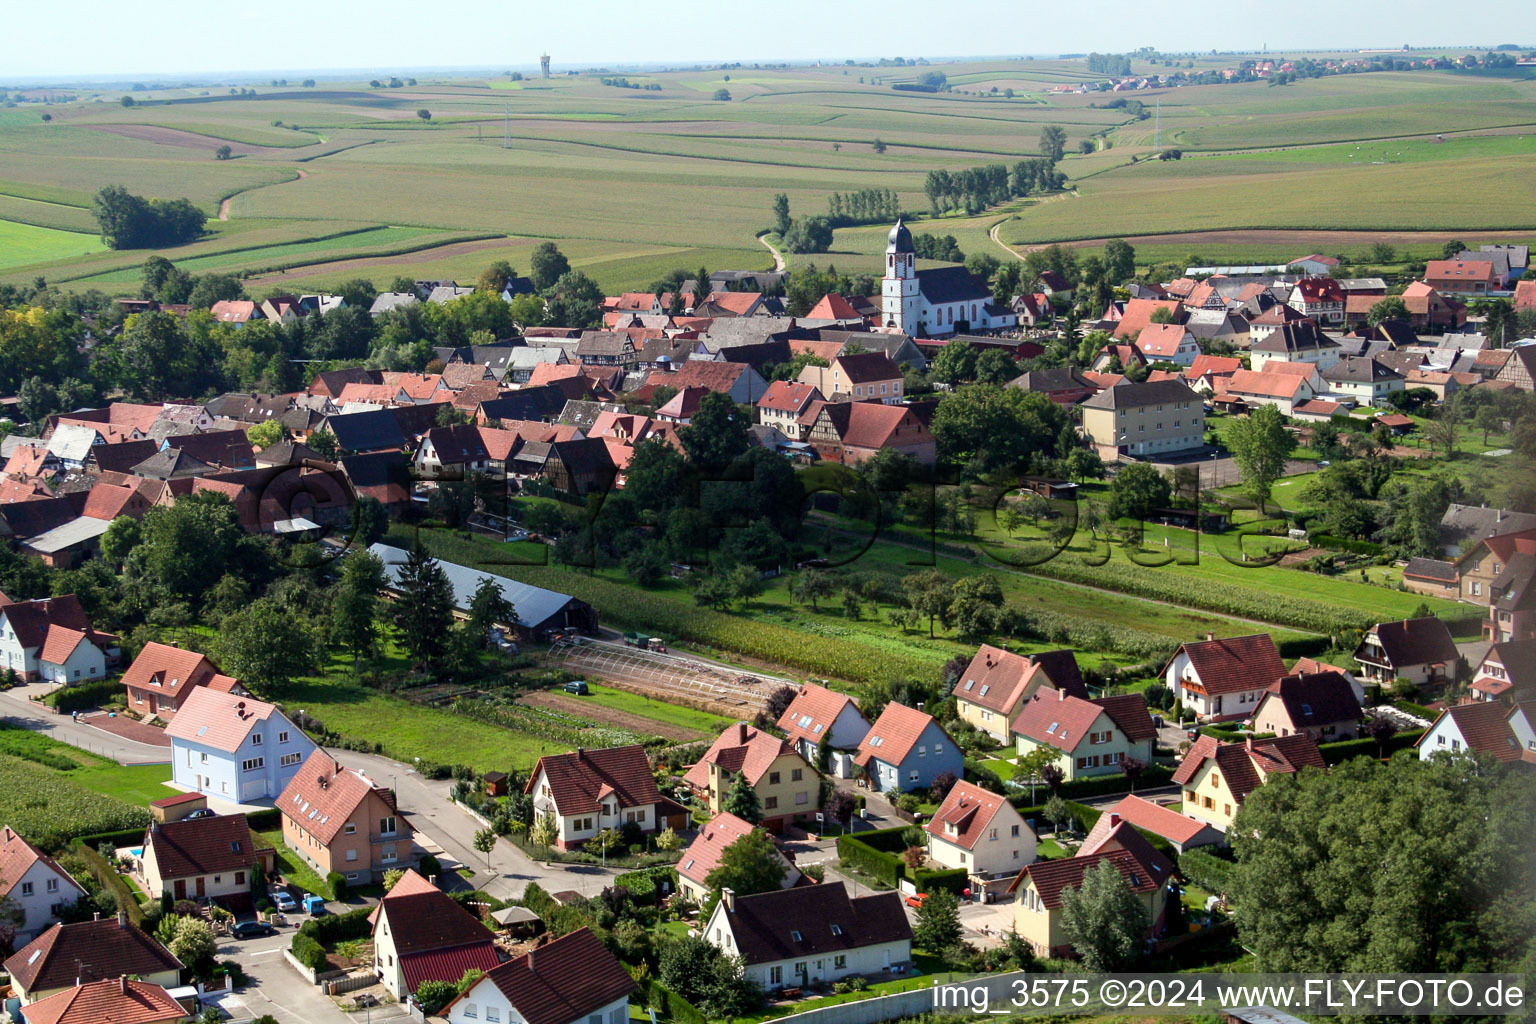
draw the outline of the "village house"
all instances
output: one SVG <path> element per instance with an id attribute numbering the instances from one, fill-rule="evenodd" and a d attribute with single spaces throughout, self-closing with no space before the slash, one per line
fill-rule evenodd
<path id="1" fill-rule="evenodd" d="M 809 763 L 820 765 L 821 744 L 827 744 L 833 763 L 822 769 L 846 778 L 845 762 L 851 764 L 851 752 L 856 751 L 871 727 L 851 696 L 813 683 L 807 683 L 798 692 L 776 724 L 785 734 L 787 742 Z"/>
<path id="2" fill-rule="evenodd" d="M 1084 847 L 1097 847 L 1102 839 L 1117 829 L 1123 821 L 1142 831 L 1151 833 L 1165 840 L 1179 853 L 1203 846 L 1222 845 L 1226 840 L 1225 835 L 1210 825 L 1179 813 L 1167 807 L 1133 794 L 1128 794 L 1101 815 L 1084 840 Z"/>
<path id="3" fill-rule="evenodd" d="M 856 401 L 876 400 L 888 404 L 898 403 L 903 393 L 903 373 L 883 351 L 838 355 L 827 368 L 808 364 L 801 371 L 798 382 L 810 385 L 829 401 L 851 400 Z"/>
<path id="4" fill-rule="evenodd" d="M 737 404 L 754 405 L 767 389 L 767 383 L 756 369 L 746 363 L 700 359 L 690 359 L 670 370 L 657 370 L 650 373 L 646 380 L 646 385 L 664 386 L 679 390 L 688 387 L 701 387 L 713 392 L 726 394 Z"/>
<path id="5" fill-rule="evenodd" d="M 719 814 L 738 774 L 744 777 L 757 795 L 762 814 L 761 826 L 776 834 L 799 818 L 809 818 L 819 810 L 820 777 L 815 768 L 786 741 L 741 722 L 726 728 L 706 752 L 685 774 L 684 780 L 707 804 L 712 814 Z"/>
<path id="6" fill-rule="evenodd" d="M 1175 698 L 1202 720 L 1238 720 L 1248 717 L 1271 685 L 1287 673 L 1271 635 L 1266 633 L 1219 639 L 1208 633 L 1204 641 L 1183 643 L 1160 673 Z"/>
<path id="7" fill-rule="evenodd" d="M 1028 392 L 1042 393 L 1059 405 L 1071 406 L 1095 394 L 1098 388 L 1077 371 L 1069 367 L 1063 367 L 1026 372 L 1008 382 L 1008 386 Z"/>
<path id="8" fill-rule="evenodd" d="M 334 872 L 343 875 L 349 884 L 364 885 L 382 880 L 388 870 L 415 866 L 418 856 L 412 825 L 397 808 L 394 790 L 379 785 L 358 769 L 344 769 L 330 753 L 317 749 L 309 756 L 279 796 L 275 804 L 281 815 L 284 844 L 295 852 L 323 878 Z"/>
<path id="9" fill-rule="evenodd" d="M 911 962 L 912 931 L 897 892 L 883 892 L 852 898 L 842 884 L 823 884 L 739 897 L 727 888 L 701 931 L 703 938 L 726 954 L 742 957 L 745 976 L 767 991 L 831 983 L 847 977 L 880 975 Z"/>
<path id="10" fill-rule="evenodd" d="M 400 880 L 383 897 L 371 915 L 375 975 L 397 1000 L 404 1000 L 428 980 L 458 982 L 468 970 L 489 971 L 501 962 L 491 931 L 465 909 L 414 870 L 407 870 Z"/>
<path id="11" fill-rule="evenodd" d="M 1184 382 L 1197 392 L 1203 394 L 1212 394 L 1218 392 L 1218 382 L 1229 380 L 1234 373 L 1243 368 L 1241 359 L 1237 357 L 1226 357 L 1201 354 L 1186 369 L 1182 375 Z"/>
<path id="12" fill-rule="evenodd" d="M 1152 763 L 1157 733 L 1143 698 L 1137 694 L 1086 699 L 1068 694 L 1065 690 L 1037 692 L 1025 703 L 1012 726 L 1018 752 L 1022 758 L 1045 746 L 1061 752 L 1054 762 L 1061 770 L 1066 781 L 1117 773 L 1123 761 L 1132 757 L 1145 766 Z"/>
<path id="13" fill-rule="evenodd" d="M 1424 284 L 1443 294 L 1471 296 L 1483 296 L 1502 289 L 1507 285 L 1507 280 L 1500 280 L 1493 261 L 1452 259 L 1428 261 L 1422 280 Z"/>
<path id="14" fill-rule="evenodd" d="M 708 875 L 720 866 L 721 856 L 726 848 L 750 833 L 757 827 L 733 814 L 721 812 L 700 827 L 696 837 L 683 852 L 677 863 L 679 892 L 690 901 L 702 905 L 711 893 L 708 883 Z M 782 863 L 784 870 L 780 888 L 788 889 L 809 880 L 794 865 L 792 856 L 784 852 L 776 840 L 771 839 L 776 859 Z"/>
<path id="15" fill-rule="evenodd" d="M 1389 686 L 1400 677 L 1420 686 L 1439 685 L 1454 677 L 1459 656 L 1449 630 L 1441 619 L 1428 617 L 1375 624 L 1367 631 L 1353 655 L 1362 668 L 1362 676 L 1366 682 Z"/>
<path id="16" fill-rule="evenodd" d="M 104 677 L 110 658 L 118 654 L 116 637 L 93 630 L 77 598 L 71 595 L 21 602 L 8 602 L 0 598 L 0 663 L 26 681 L 39 680 L 67 684 Z"/>
<path id="17" fill-rule="evenodd" d="M 1318 673 L 1296 673 L 1281 678 L 1271 685 L 1252 715 L 1252 729 L 1257 734 L 1271 733 L 1280 737 L 1302 732 L 1318 744 L 1356 738 L 1360 734 L 1361 706 L 1348 680 L 1336 670 Z"/>
<path id="18" fill-rule="evenodd" d="M 1298 362 L 1314 364 L 1320 372 L 1325 372 L 1339 361 L 1341 347 L 1339 342 L 1324 334 L 1313 321 L 1303 320 L 1277 326 L 1261 340 L 1257 340 L 1257 319 L 1252 334 L 1256 339 L 1249 347 L 1251 370 L 1262 371 L 1267 363 L 1274 361 Z"/>
<path id="19" fill-rule="evenodd" d="M 530 950 L 518 957 L 488 970 L 439 1012 L 451 1024 L 628 1024 L 630 996 L 637 988 L 635 980 L 590 929 L 583 927 Z"/>
<path id="20" fill-rule="evenodd" d="M 536 815 L 551 815 L 558 825 L 556 845 L 563 850 L 578 847 L 604 829 L 620 829 L 631 824 L 646 834 L 660 828 L 660 795 L 643 747 L 636 744 L 612 748 L 588 750 L 582 747 L 568 753 L 541 757 L 525 785 L 524 793 L 532 795 Z"/>
<path id="21" fill-rule="evenodd" d="M 1492 380 L 1505 383 L 1527 392 L 1536 391 L 1536 345 L 1527 344 L 1509 350 L 1508 357 Z"/>
<path id="22" fill-rule="evenodd" d="M 1415 745 L 1420 760 L 1430 760 L 1437 752 L 1487 754 L 1501 762 L 1522 762 L 1536 764 L 1536 702 L 1507 703 L 1479 701 L 1455 705 L 1442 710 Z"/>
<path id="23" fill-rule="evenodd" d="M 1433 286 L 1423 281 L 1416 281 L 1409 284 L 1402 293 L 1401 297 L 1409 314 L 1409 323 L 1418 332 L 1440 333 L 1459 326 L 1465 322 L 1466 307 L 1460 302 L 1449 297 Z"/>
<path id="24" fill-rule="evenodd" d="M 980 885 L 1001 878 L 1011 878 L 1036 858 L 1037 836 L 1006 798 L 964 781 L 957 781 L 924 827 L 928 835 L 927 856 L 943 869 L 964 869 Z"/>
<path id="25" fill-rule="evenodd" d="M 183 966 L 162 944 L 128 921 L 126 912 L 121 911 L 114 917 L 51 926 L 5 961 L 4 968 L 10 976 L 13 993 L 24 1006 L 79 985 L 130 975 L 147 983 L 170 987 L 179 987 Z"/>
<path id="26" fill-rule="evenodd" d="M 491 467 L 490 456 L 480 435 L 480 429 L 472 425 L 437 426 L 428 431 L 415 455 L 414 464 L 417 475 L 424 479 L 464 479 L 472 472 L 488 472 Z"/>
<path id="27" fill-rule="evenodd" d="M 230 693 L 239 684 L 230 677 L 224 676 L 204 654 L 152 641 L 145 645 L 123 675 L 128 708 L 147 716 L 156 716 L 169 722 L 195 688 L 208 686 Z"/>
<path id="28" fill-rule="evenodd" d="M 1101 458 L 1115 460 L 1121 456 L 1142 457 L 1163 456 L 1200 449 L 1204 446 L 1205 415 L 1201 398 L 1180 380 L 1167 380 L 1158 382 L 1130 383 L 1106 389 L 1081 403 L 1083 432 L 1092 442 Z"/>
<path id="29" fill-rule="evenodd" d="M 1134 341 L 1134 345 L 1148 363 L 1167 362 L 1183 367 L 1190 367 L 1200 353 L 1199 345 L 1194 337 L 1184 325 L 1153 323 L 1142 329 Z"/>
<path id="30" fill-rule="evenodd" d="M 1312 275 L 1329 275 L 1341 265 L 1339 258 L 1318 254 L 1312 254 L 1290 262 L 1286 269 Z"/>
<path id="31" fill-rule="evenodd" d="M 248 913 L 254 910 L 250 877 L 253 872 L 265 873 L 272 865 L 274 851 L 257 844 L 244 814 L 228 814 L 152 823 L 145 833 L 138 871 L 148 896 L 157 899 L 167 892 L 177 901 L 209 899 L 235 913 Z"/>
<path id="32" fill-rule="evenodd" d="M 848 401 L 844 402 L 813 402 L 798 422 L 802 438 L 811 445 L 823 460 L 854 466 L 874 457 L 880 450 L 889 449 L 906 454 L 921 465 L 932 466 L 936 460 L 936 443 L 924 417 L 912 406 L 883 404 L 877 401 Z"/>
<path id="33" fill-rule="evenodd" d="M 1475 668 L 1471 688 L 1472 699 L 1491 702 L 1517 703 L 1536 701 L 1536 638 L 1493 643 Z"/>
<path id="34" fill-rule="evenodd" d="M 824 400 L 824 396 L 812 385 L 799 382 L 773 381 L 756 404 L 758 424 L 777 428 L 790 440 L 796 441 L 803 440 L 799 421 L 813 402 Z"/>
<path id="35" fill-rule="evenodd" d="M 0 832 L 0 900 L 7 900 L 20 914 L 13 944 L 18 945 L 28 943 L 51 925 L 64 908 L 86 895 L 85 889 L 49 856 L 33 845 L 7 825 Z"/>
<path id="36" fill-rule="evenodd" d="M 893 702 L 887 704 L 860 745 L 855 761 L 872 788 L 887 793 L 927 789 L 938 776 L 947 772 L 960 779 L 964 772 L 963 753 L 930 714 Z"/>
<path id="37" fill-rule="evenodd" d="M 163 986 L 120 975 L 76 986 L 31 1003 L 26 1007 L 25 1018 L 29 1024 L 175 1024 L 186 1019 L 186 1010 Z"/>
<path id="38" fill-rule="evenodd" d="M 1347 357 L 1321 373 L 1330 394 L 1337 398 L 1348 399 L 1365 406 L 1376 406 L 1385 403 L 1390 393 L 1404 391 L 1405 376 L 1379 360 L 1369 357 Z"/>
<path id="39" fill-rule="evenodd" d="M 1291 416 L 1297 407 L 1311 400 L 1315 394 L 1307 375 L 1279 372 L 1266 372 L 1238 369 L 1219 388 L 1221 394 L 1229 399 L 1239 399 L 1249 408 L 1272 404 L 1284 415 Z"/>
<path id="40" fill-rule="evenodd" d="M 1189 750 L 1172 777 L 1172 782 L 1182 788 L 1182 813 L 1227 832 L 1247 795 L 1274 775 L 1294 773 L 1306 767 L 1325 770 L 1326 764 L 1314 741 L 1303 732 L 1257 740 L 1250 737 L 1242 743 L 1225 743 L 1203 734 Z"/>
<path id="41" fill-rule="evenodd" d="M 314 742 L 273 704 L 197 685 L 165 731 L 171 741 L 172 785 L 239 804 L 275 799 L 298 772 L 303 761 L 316 749 Z"/>
<path id="42" fill-rule="evenodd" d="M 953 690 L 957 717 L 1002 743 L 1010 742 L 1014 722 L 1028 700 L 1040 689 L 1057 689 L 1086 700 L 1088 693 L 1072 651 L 1066 650 L 1020 655 L 983 643 L 961 675 Z"/>
<path id="43" fill-rule="evenodd" d="M 1109 331 L 1116 339 L 1134 339 L 1151 323 L 1158 310 L 1166 310 L 1166 322 L 1179 323 L 1187 314 L 1182 310 L 1180 301 L 1176 298 L 1143 298 L 1131 298 L 1122 309 L 1112 304 L 1100 320 L 1109 321 Z"/>
<path id="44" fill-rule="evenodd" d="M 1022 869 L 1008 889 L 1017 893 L 1013 922 L 1015 932 L 1041 957 L 1069 957 L 1074 951 L 1062 923 L 1063 895 L 1067 890 L 1082 888 L 1087 872 L 1106 862 L 1114 867 L 1147 911 L 1148 937 L 1160 935 L 1165 927 L 1169 884 L 1177 874 L 1173 864 L 1128 823 L 1122 822 L 1093 846 L 1084 843 L 1075 856 L 1039 861 Z"/>
<path id="45" fill-rule="evenodd" d="M 1311 276 L 1298 281 L 1291 295 L 1290 304 L 1305 316 L 1320 324 L 1334 325 L 1344 322 L 1346 294 L 1338 281 L 1326 276 L 1319 277 Z"/>

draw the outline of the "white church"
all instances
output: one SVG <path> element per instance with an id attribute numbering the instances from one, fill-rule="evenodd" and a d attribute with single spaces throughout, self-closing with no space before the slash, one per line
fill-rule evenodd
<path id="1" fill-rule="evenodd" d="M 911 232 L 899 219 L 888 235 L 885 272 L 882 281 L 882 326 L 900 330 L 915 337 L 940 337 L 960 333 L 1018 327 L 1018 315 L 1005 305 L 996 303 L 987 284 L 960 265 L 921 270 L 915 268 L 916 255 Z"/>

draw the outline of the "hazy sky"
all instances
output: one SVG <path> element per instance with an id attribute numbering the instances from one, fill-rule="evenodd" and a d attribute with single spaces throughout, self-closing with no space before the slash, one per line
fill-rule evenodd
<path id="1" fill-rule="evenodd" d="M 1116 51 L 1149 45 L 1170 51 L 1317 49 L 1408 45 L 1445 47 L 1516 42 L 1523 5 L 1458 5 L 1449 19 L 1444 4 L 1418 0 L 1361 0 L 1300 8 L 1263 0 L 1235 0 L 1169 17 L 1171 9 L 1139 0 L 1082 0 L 1061 6 L 1010 0 L 798 0 L 713 4 L 607 0 L 538 0 L 532 3 L 476 0 L 440 5 L 401 0 L 266 0 L 260 3 L 208 3 L 203 0 L 65 0 L 64 6 L 24 2 L 7 5 L 0 59 L 0 85 L 59 76 L 164 76 L 284 70 L 359 69 L 378 72 L 430 67 L 527 66 L 546 48 L 556 65 L 753 61 Z"/>

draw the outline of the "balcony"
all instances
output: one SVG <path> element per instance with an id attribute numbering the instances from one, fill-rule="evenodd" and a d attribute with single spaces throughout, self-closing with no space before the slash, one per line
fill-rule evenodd
<path id="1" fill-rule="evenodd" d="M 370 844 L 378 844 L 390 842 L 395 842 L 409 837 L 411 833 L 407 830 L 403 830 L 398 828 L 394 831 L 385 833 L 372 832 L 368 835 Z"/>

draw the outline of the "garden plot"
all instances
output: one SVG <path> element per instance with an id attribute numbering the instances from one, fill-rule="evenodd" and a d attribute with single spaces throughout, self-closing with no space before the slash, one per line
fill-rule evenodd
<path id="1" fill-rule="evenodd" d="M 551 659 L 570 672 L 593 675 L 622 688 L 652 695 L 662 699 L 737 715 L 758 710 L 771 692 L 779 686 L 794 683 L 790 679 L 742 671 L 732 667 L 685 656 L 633 649 L 622 644 L 577 637 L 557 642 L 550 650 Z"/>

